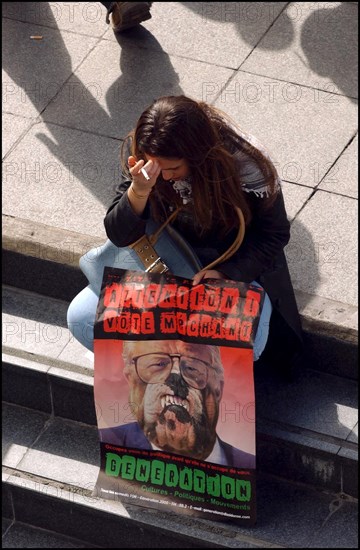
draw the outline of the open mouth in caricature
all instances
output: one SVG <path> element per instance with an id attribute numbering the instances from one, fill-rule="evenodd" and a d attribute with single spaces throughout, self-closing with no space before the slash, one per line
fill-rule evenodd
<path id="1" fill-rule="evenodd" d="M 165 450 L 173 452 L 187 452 L 194 447 L 196 436 L 194 426 L 194 419 L 190 413 L 191 405 L 190 400 L 170 392 L 162 394 L 159 401 L 160 407 L 157 420 L 152 427 L 151 434 L 147 433 L 147 437 L 157 446 Z"/>
<path id="2" fill-rule="evenodd" d="M 202 436 L 203 426 L 205 421 L 200 396 L 191 393 L 189 389 L 182 387 L 177 389 L 168 387 L 164 387 L 154 394 L 147 394 L 147 402 L 152 411 L 152 415 L 148 414 L 143 427 L 143 430 L 150 443 L 164 451 L 179 453 L 189 456 L 193 454 L 198 445 L 202 445 Z"/>
<path id="3" fill-rule="evenodd" d="M 188 400 L 176 395 L 170 394 L 166 394 L 161 397 L 160 402 L 161 408 L 163 412 L 171 407 L 173 409 L 179 407 L 183 410 L 184 410 L 188 413 L 189 413 L 190 405 Z"/>

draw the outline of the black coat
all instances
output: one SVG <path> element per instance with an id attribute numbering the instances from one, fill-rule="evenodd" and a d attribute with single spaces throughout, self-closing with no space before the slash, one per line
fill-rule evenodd
<path id="1" fill-rule="evenodd" d="M 244 240 L 238 251 L 227 261 L 217 265 L 216 269 L 225 274 L 229 279 L 247 282 L 257 281 L 267 293 L 273 306 L 268 342 L 263 355 L 278 370 L 284 372 L 290 367 L 292 360 L 302 348 L 302 336 L 300 319 L 285 255 L 283 250 L 290 238 L 290 224 L 287 217 L 282 192 L 280 187 L 275 201 L 270 208 L 264 209 L 263 199 L 259 193 L 249 193 L 247 198 L 251 207 L 253 217 L 251 223 L 247 226 Z M 127 246 L 144 235 L 146 223 L 150 215 L 150 209 L 148 204 L 141 218 L 133 212 L 125 191 L 131 183 L 125 180 L 119 187 L 119 191 L 107 212 L 104 222 L 108 238 L 117 246 L 122 247 Z M 233 241 L 236 235 L 235 230 L 225 238 L 220 236 L 219 227 L 214 227 L 205 235 L 200 237 L 191 212 L 185 210 L 178 214 L 174 226 L 190 243 L 204 265 L 205 265 L 224 252 Z"/>

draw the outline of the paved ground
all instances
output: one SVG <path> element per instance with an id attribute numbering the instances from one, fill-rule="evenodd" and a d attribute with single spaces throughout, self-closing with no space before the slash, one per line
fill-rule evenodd
<path id="1" fill-rule="evenodd" d="M 100 3 L 56 2 L 4 2 L 3 7 L 3 155 L 4 166 L 3 214 L 104 239 L 103 218 L 119 175 L 118 156 L 121 140 L 132 127 L 143 109 L 158 95 L 185 94 L 214 104 L 232 116 L 246 132 L 254 134 L 269 150 L 284 181 L 284 193 L 289 216 L 292 221 L 292 239 L 286 250 L 301 312 L 352 329 L 357 329 L 357 99 L 357 2 L 252 3 L 154 2 L 151 19 L 137 28 L 117 37 L 105 22 L 105 9 Z M 43 36 L 42 40 L 30 39 L 35 35 Z"/>

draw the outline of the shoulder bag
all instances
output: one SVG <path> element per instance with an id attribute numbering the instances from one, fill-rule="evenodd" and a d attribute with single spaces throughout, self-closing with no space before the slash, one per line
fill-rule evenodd
<path id="1" fill-rule="evenodd" d="M 237 209 L 239 220 L 239 228 L 236 238 L 228 250 L 205 267 L 203 267 L 192 248 L 180 234 L 170 224 L 177 214 L 178 209 L 160 226 L 151 220 L 147 223 L 145 235 L 132 244 L 126 247 L 117 247 L 108 239 L 104 245 L 92 249 L 80 258 L 80 268 L 89 281 L 89 285 L 76 295 L 70 304 L 67 313 L 67 323 L 70 331 L 75 338 L 89 350 L 93 351 L 93 330 L 103 277 L 104 267 L 107 266 L 126 270 L 162 273 L 169 272 L 176 276 L 191 279 L 200 269 L 211 269 L 234 254 L 241 244 L 245 233 L 245 224 L 243 215 L 240 209 Z"/>
<path id="2" fill-rule="evenodd" d="M 101 287 L 104 267 L 106 266 L 124 269 L 158 273 L 170 272 L 174 275 L 186 278 L 192 278 L 194 274 L 203 269 L 212 269 L 220 263 L 230 258 L 239 249 L 245 234 L 245 223 L 241 208 L 235 207 L 239 218 L 239 227 L 237 235 L 234 241 L 224 253 L 204 268 L 192 248 L 174 227 L 170 225 L 178 213 L 180 208 L 174 211 L 160 227 L 152 219 L 147 223 L 146 232 L 140 239 L 126 247 L 117 247 L 108 239 L 103 246 L 92 249 L 80 258 L 80 268 L 88 280 L 94 292 L 99 296 Z"/>

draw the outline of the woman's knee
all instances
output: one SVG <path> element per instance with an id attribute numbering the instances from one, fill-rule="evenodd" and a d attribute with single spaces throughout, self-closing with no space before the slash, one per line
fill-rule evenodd
<path id="1" fill-rule="evenodd" d="M 92 351 L 93 349 L 93 335 L 98 297 L 93 292 L 90 287 L 87 287 L 75 297 L 70 304 L 67 313 L 67 322 L 69 330 L 76 340 L 77 340 L 88 349 Z"/>
<path id="2" fill-rule="evenodd" d="M 270 319 L 272 311 L 272 305 L 269 297 L 265 292 L 262 308 L 260 315 L 259 322 L 257 330 L 254 341 L 253 347 L 254 361 L 258 360 L 264 350 L 268 339 L 270 323 Z M 257 282 L 255 286 L 260 286 Z"/>

